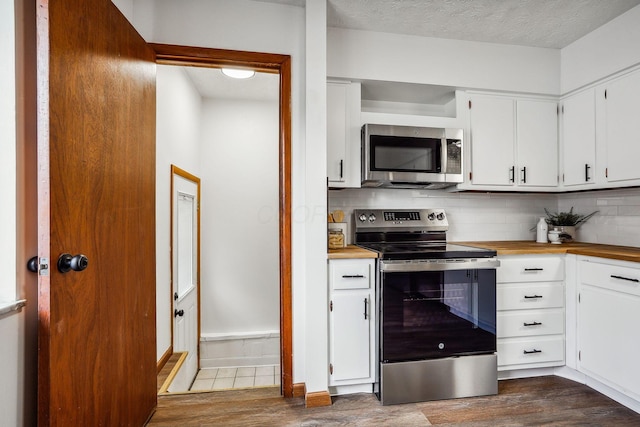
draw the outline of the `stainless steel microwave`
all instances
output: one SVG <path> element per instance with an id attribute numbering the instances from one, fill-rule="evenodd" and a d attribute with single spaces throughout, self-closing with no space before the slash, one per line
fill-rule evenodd
<path id="1" fill-rule="evenodd" d="M 369 124 L 362 126 L 362 187 L 371 187 L 420 188 L 431 189 L 445 188 L 463 182 L 463 164 L 462 160 L 463 129 L 417 127 Z"/>

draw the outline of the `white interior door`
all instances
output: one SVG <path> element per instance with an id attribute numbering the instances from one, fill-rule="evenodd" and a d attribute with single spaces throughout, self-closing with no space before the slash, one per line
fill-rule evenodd
<path id="1" fill-rule="evenodd" d="M 198 371 L 199 359 L 198 355 L 199 333 L 199 200 L 199 179 L 173 166 L 172 171 L 172 280 L 173 302 L 173 352 L 186 352 L 187 355 L 179 372 L 170 386 L 169 391 L 175 392 L 188 390 Z"/>

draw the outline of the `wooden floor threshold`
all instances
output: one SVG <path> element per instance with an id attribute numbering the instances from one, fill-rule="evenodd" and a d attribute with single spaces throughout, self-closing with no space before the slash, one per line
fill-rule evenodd
<path id="1" fill-rule="evenodd" d="M 158 395 L 168 393 L 168 390 L 172 382 L 175 378 L 187 357 L 188 352 L 180 352 L 176 353 L 173 353 L 163 368 L 158 376 L 158 382 L 160 386 L 158 390 Z"/>

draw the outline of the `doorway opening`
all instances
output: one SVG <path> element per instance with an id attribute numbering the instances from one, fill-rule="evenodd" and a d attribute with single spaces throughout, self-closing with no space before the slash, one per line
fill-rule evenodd
<path id="1" fill-rule="evenodd" d="M 174 352 L 182 352 L 176 375 L 168 387 L 168 391 L 188 391 L 198 371 L 199 363 L 200 309 L 201 292 L 200 279 L 201 224 L 200 217 L 201 193 L 200 178 L 174 165 L 171 165 L 171 211 L 170 215 L 171 233 L 171 295 L 173 317 L 172 328 L 172 345 Z"/>
<path id="2" fill-rule="evenodd" d="M 293 397 L 292 356 L 292 311 L 291 288 L 291 109 L 290 105 L 291 95 L 291 81 L 290 56 L 283 55 L 178 46 L 172 45 L 150 44 L 156 53 L 156 62 L 161 65 L 171 65 L 213 68 L 231 67 L 238 68 L 249 68 L 259 72 L 274 74 L 278 76 L 279 95 L 278 108 L 278 169 L 277 210 L 271 214 L 277 216 L 278 230 L 278 255 L 277 259 L 279 275 L 279 366 L 279 372 L 273 372 L 279 379 L 281 394 L 285 397 Z M 251 244 L 249 237 L 238 234 L 238 238 L 246 240 L 247 244 Z M 207 310 L 203 305 L 200 310 Z M 242 174 L 242 168 L 237 171 Z"/>

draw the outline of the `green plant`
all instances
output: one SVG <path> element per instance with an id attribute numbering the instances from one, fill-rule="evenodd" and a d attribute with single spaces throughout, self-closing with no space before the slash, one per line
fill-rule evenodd
<path id="1" fill-rule="evenodd" d="M 585 222 L 599 211 L 595 211 L 587 215 L 577 214 L 573 212 L 573 207 L 571 207 L 570 211 L 566 212 L 558 212 L 550 213 L 546 208 L 544 209 L 547 216 L 546 221 L 549 225 L 556 226 L 579 226 Z"/>

